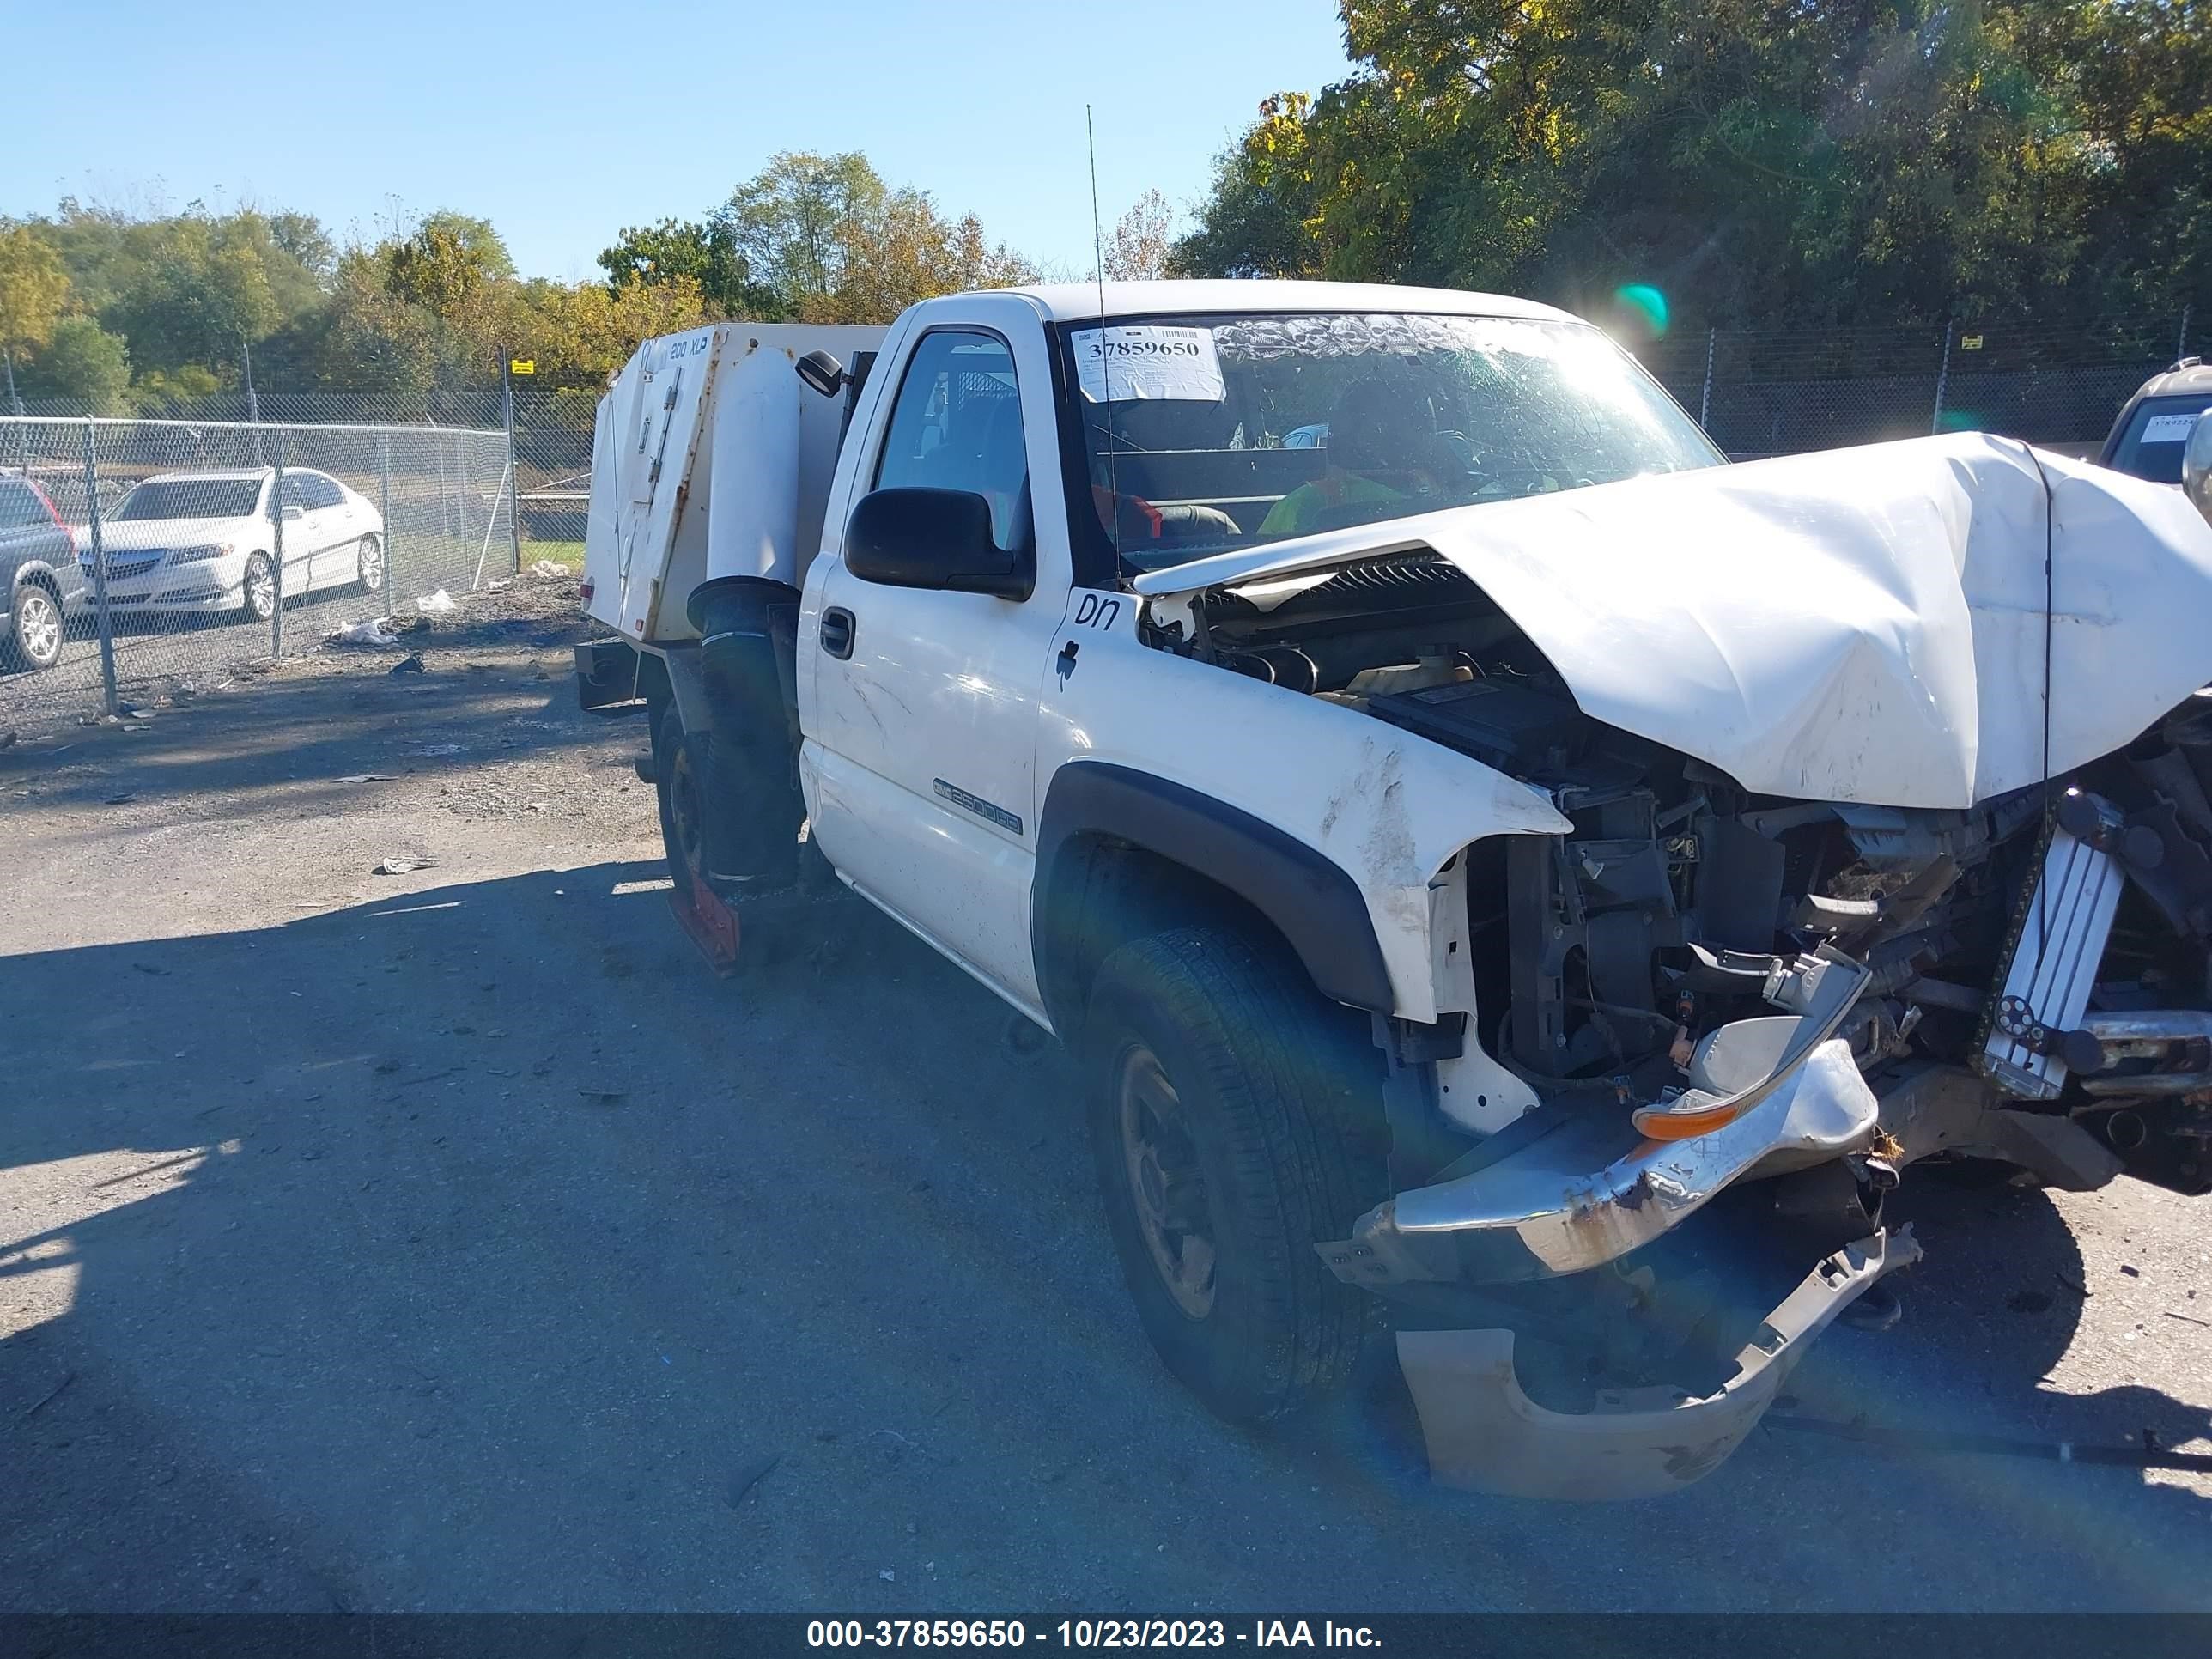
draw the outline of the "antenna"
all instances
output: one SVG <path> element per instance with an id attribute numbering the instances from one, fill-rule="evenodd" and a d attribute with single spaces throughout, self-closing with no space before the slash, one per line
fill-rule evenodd
<path id="1" fill-rule="evenodd" d="M 1117 576 L 1121 558 L 1121 504 L 1117 485 L 1117 452 L 1111 415 L 1110 366 L 1103 260 L 1103 244 L 1096 161 L 1095 132 L 1091 105 L 1085 103 L 1086 133 L 1094 235 L 1094 274 L 1098 300 L 1098 328 L 1103 398 L 1101 430 L 1105 441 L 1111 504 L 1109 535 L 1115 557 Z"/>

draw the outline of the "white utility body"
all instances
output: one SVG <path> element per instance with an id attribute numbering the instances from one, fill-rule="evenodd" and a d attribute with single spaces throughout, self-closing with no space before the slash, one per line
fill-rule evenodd
<path id="1" fill-rule="evenodd" d="M 1334 284 L 1188 282 L 972 292 L 921 302 L 886 330 L 727 323 L 645 344 L 599 410 L 584 593 L 611 637 L 578 649 L 585 706 L 646 708 L 679 917 L 725 969 L 745 915 L 832 872 L 1083 1057 L 1109 1223 L 1145 1325 L 1170 1368 L 1228 1416 L 1273 1416 L 1342 1381 L 1370 1331 L 1366 1297 L 1425 1310 L 1397 1339 L 1439 1479 L 1503 1490 L 1595 1498 L 1668 1490 L 1716 1467 L 1750 1429 L 1806 1344 L 1917 1249 L 1879 1224 L 1880 1198 L 1917 1158 L 1985 1156 L 2075 1188 L 2136 1173 L 2203 1191 L 2203 934 L 2212 932 L 2212 530 L 2185 495 L 1976 434 L 1735 466 L 1601 332 L 1551 307 L 1478 294 Z M 1591 1340 L 1629 1380 L 1681 1360 L 1597 1267 L 1668 1261 L 1669 1232 L 1729 1186 L 1753 1179 L 1832 1225 L 1834 1250 L 1699 1392 L 1626 1388 L 1568 1417 L 1533 1403 L 1513 1378 L 1511 1311 L 1550 1279 L 1589 1283 Z M 2106 941 L 2123 904 L 2172 935 L 2172 957 Z"/>
<path id="2" fill-rule="evenodd" d="M 585 562 L 587 613 L 628 638 L 658 641 L 693 636 L 680 609 L 685 595 L 710 575 L 787 562 L 800 569 L 821 539 L 823 511 L 840 439 L 838 408 L 806 391 L 792 369 L 799 354 L 820 348 L 848 356 L 875 348 L 885 331 L 863 326 L 722 324 L 647 341 L 626 366 L 597 409 Z M 672 592 L 676 608 L 664 617 L 661 600 Z M 720 511 L 713 492 L 722 480 Z"/>

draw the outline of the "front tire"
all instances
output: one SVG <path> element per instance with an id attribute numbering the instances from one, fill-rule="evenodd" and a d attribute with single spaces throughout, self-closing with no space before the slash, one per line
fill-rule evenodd
<path id="1" fill-rule="evenodd" d="M 9 628 L 1 652 L 8 666 L 29 671 L 49 670 L 59 661 L 64 629 L 63 610 L 52 593 L 37 580 L 26 580 L 16 588 L 9 611 Z"/>
<path id="2" fill-rule="evenodd" d="M 277 599 L 274 567 L 267 556 L 257 552 L 249 556 L 242 585 L 241 621 L 264 623 L 269 622 L 275 613 Z"/>
<path id="3" fill-rule="evenodd" d="M 1348 1235 L 1358 1217 L 1388 1194 L 1378 1062 L 1348 1012 L 1319 996 L 1296 966 L 1231 931 L 1190 927 L 1139 939 L 1113 951 L 1098 972 L 1085 1021 L 1084 1047 L 1091 1078 L 1091 1128 L 1110 1231 L 1144 1328 L 1168 1368 L 1221 1418 L 1248 1424 L 1290 1414 L 1341 1389 L 1383 1327 L 1379 1302 L 1332 1276 L 1313 1247 Z"/>
<path id="4" fill-rule="evenodd" d="M 362 593 L 374 595 L 383 591 L 386 581 L 386 567 L 383 551 L 379 539 L 374 534 L 366 534 L 361 538 L 356 550 L 357 586 Z"/>

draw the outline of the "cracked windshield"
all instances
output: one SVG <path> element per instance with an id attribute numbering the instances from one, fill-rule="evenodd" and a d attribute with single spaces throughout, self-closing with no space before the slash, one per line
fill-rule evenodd
<path id="1" fill-rule="evenodd" d="M 1411 314 L 1345 313 L 1168 319 L 1070 330 L 1094 504 L 1100 524 L 1127 563 L 1143 570 L 1166 568 L 1206 554 L 1416 514 L 1713 465 L 1723 459 L 1694 424 L 1610 339 L 1587 325 L 1533 319 Z"/>

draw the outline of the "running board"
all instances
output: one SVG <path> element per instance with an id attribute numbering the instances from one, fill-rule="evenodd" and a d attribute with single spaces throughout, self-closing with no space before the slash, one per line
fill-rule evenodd
<path id="1" fill-rule="evenodd" d="M 2014 927 L 2014 939 L 1996 1000 L 1987 1014 L 1980 1068 L 2005 1093 L 2025 1100 L 2052 1100 L 2063 1092 L 2071 1069 L 2095 1069 L 2102 1052 L 2081 1028 L 2124 880 L 2116 859 L 2053 823 L 2045 853 L 2039 881 L 2027 894 Z M 2107 802 L 2081 793 L 2101 823 L 2118 824 L 2121 816 Z"/>

